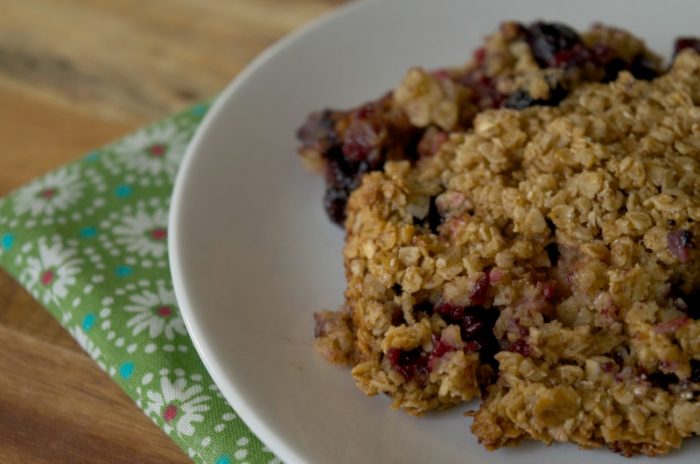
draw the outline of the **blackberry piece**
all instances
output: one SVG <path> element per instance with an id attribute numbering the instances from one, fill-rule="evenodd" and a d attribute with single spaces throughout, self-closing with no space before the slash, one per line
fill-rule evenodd
<path id="1" fill-rule="evenodd" d="M 527 28 L 526 37 L 532 53 L 539 66 L 543 68 L 550 67 L 566 67 L 574 57 L 576 49 L 583 46 L 581 39 L 577 32 L 565 25 L 560 23 L 554 23 L 536 22 Z"/>
<path id="2" fill-rule="evenodd" d="M 694 50 L 700 54 L 700 38 L 692 37 L 679 37 L 674 44 L 674 56 L 681 52 L 681 51 L 689 48 Z"/>
<path id="3" fill-rule="evenodd" d="M 525 90 L 519 90 L 509 95 L 504 102 L 503 106 L 506 108 L 515 109 L 519 110 L 538 105 L 541 106 L 557 106 L 568 94 L 568 90 L 558 84 L 550 89 L 550 96 L 546 99 L 535 99 Z"/>

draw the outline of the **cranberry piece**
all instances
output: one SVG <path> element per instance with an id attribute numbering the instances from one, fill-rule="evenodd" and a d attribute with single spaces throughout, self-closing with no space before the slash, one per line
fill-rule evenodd
<path id="1" fill-rule="evenodd" d="M 430 354 L 428 360 L 428 367 L 429 371 L 433 370 L 438 359 L 439 359 L 449 352 L 454 351 L 456 348 L 442 339 L 435 335 L 433 335 L 433 349 Z"/>
<path id="2" fill-rule="evenodd" d="M 434 347 L 431 353 L 432 356 L 437 357 L 441 357 L 448 352 L 456 350 L 451 344 L 446 342 L 441 338 L 439 338 L 435 335 L 433 335 L 433 343 Z"/>
<path id="3" fill-rule="evenodd" d="M 518 353 L 526 357 L 530 356 L 531 352 L 531 348 L 529 344 L 526 339 L 520 338 L 510 346 L 509 351 Z"/>
<path id="4" fill-rule="evenodd" d="M 481 362 L 492 364 L 496 363 L 493 357 L 500 347 L 496 338 L 493 332 L 493 327 L 498 317 L 498 311 L 484 308 L 480 306 L 461 307 L 446 302 L 442 302 L 435 306 L 435 312 L 441 315 L 448 324 L 454 324 L 459 326 L 462 338 L 466 344 L 466 350 L 472 352 L 479 352 Z"/>
<path id="5" fill-rule="evenodd" d="M 296 135 L 304 148 L 315 148 L 322 152 L 328 150 L 331 146 L 337 142 L 337 135 L 334 128 L 335 123 L 332 116 L 333 112 L 329 110 L 315 112 L 310 114 L 304 123 L 297 131 Z"/>
<path id="6" fill-rule="evenodd" d="M 619 309 L 613 304 L 609 304 L 611 305 L 607 306 L 601 310 L 600 314 L 605 317 L 607 318 L 616 319 L 619 315 Z"/>
<path id="7" fill-rule="evenodd" d="M 470 296 L 471 303 L 475 305 L 483 305 L 486 301 L 487 293 L 490 286 L 490 277 L 488 272 L 484 272 L 475 283 L 474 287 L 471 289 Z"/>
<path id="8" fill-rule="evenodd" d="M 693 246 L 692 239 L 693 241 L 693 233 L 687 230 L 679 230 L 670 231 L 667 237 L 668 250 L 683 263 L 687 262 L 689 258 L 689 251 Z"/>
<path id="9" fill-rule="evenodd" d="M 346 135 L 342 148 L 344 154 L 349 161 L 362 161 L 370 158 L 377 159 L 377 156 L 379 136 L 374 128 L 371 124 L 358 122 L 355 121 L 347 128 Z"/>
<path id="10" fill-rule="evenodd" d="M 477 343 L 473 341 L 470 341 L 465 343 L 465 351 L 470 352 L 477 352 L 481 348 L 480 344 Z"/>
<path id="11" fill-rule="evenodd" d="M 674 56 L 681 52 L 681 51 L 689 48 L 694 50 L 700 54 L 700 38 L 692 37 L 680 37 L 675 41 L 674 48 Z"/>
<path id="12" fill-rule="evenodd" d="M 460 323 L 463 317 L 465 308 L 453 305 L 445 302 L 441 302 L 435 307 L 435 311 L 440 315 L 449 323 L 456 324 Z"/>
<path id="13" fill-rule="evenodd" d="M 422 350 L 423 349 L 418 348 L 408 351 L 393 348 L 388 350 L 386 355 L 392 367 L 404 377 L 408 380 L 410 380 L 419 375 L 424 375 L 428 373 L 428 358 Z"/>
<path id="14" fill-rule="evenodd" d="M 483 69 L 477 68 L 466 73 L 460 80 L 461 84 L 472 89 L 472 102 L 481 110 L 498 108 L 502 106 L 505 96 L 498 91 L 496 87 L 496 81 L 483 74 Z"/>
<path id="15" fill-rule="evenodd" d="M 613 362 L 609 361 L 607 362 L 606 362 L 601 365 L 601 369 L 606 373 L 610 374 L 617 373 L 619 370 L 619 365 Z"/>
<path id="16" fill-rule="evenodd" d="M 358 162 L 365 161 L 374 169 L 380 168 L 384 161 L 381 153 L 381 149 L 386 137 L 387 130 L 377 108 L 375 108 L 376 104 L 367 104 L 355 111 L 350 113 L 349 124 L 344 133 L 342 147 L 342 151 L 347 160 L 351 162 Z"/>
<path id="17" fill-rule="evenodd" d="M 615 80 L 621 71 L 629 69 L 629 63 L 625 60 L 617 55 L 615 51 L 608 47 L 602 44 L 597 44 L 587 50 L 591 62 L 596 66 L 603 69 L 604 73 L 603 78 L 600 80 L 605 83 L 610 82 Z"/>
<path id="18" fill-rule="evenodd" d="M 542 285 L 542 289 L 543 295 L 546 300 L 553 300 L 556 296 L 556 287 L 550 282 L 543 282 Z"/>
<path id="19" fill-rule="evenodd" d="M 654 328 L 654 331 L 659 334 L 673 333 L 689 323 L 690 319 L 686 316 L 682 316 L 677 318 L 669 320 L 665 322 L 657 324 Z"/>
<path id="20" fill-rule="evenodd" d="M 582 42 L 577 32 L 562 23 L 552 23 L 536 22 L 527 29 L 527 39 L 532 53 L 539 66 L 543 68 L 547 67 L 566 66 L 575 54 L 567 55 L 567 52 L 572 52 L 576 48 L 582 47 Z"/>

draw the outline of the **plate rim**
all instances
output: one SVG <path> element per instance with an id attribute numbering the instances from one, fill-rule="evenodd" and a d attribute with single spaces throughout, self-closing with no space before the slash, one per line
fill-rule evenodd
<path id="1" fill-rule="evenodd" d="M 240 416 L 251 432 L 281 460 L 288 463 L 304 463 L 308 461 L 289 442 L 275 433 L 247 402 L 234 385 L 225 379 L 229 377 L 221 367 L 213 361 L 203 333 L 196 319 L 196 311 L 186 284 L 179 250 L 182 246 L 178 224 L 183 221 L 183 209 L 188 173 L 198 157 L 199 148 L 207 136 L 212 126 L 229 102 L 239 90 L 257 71 L 283 51 L 316 30 L 346 15 L 376 2 L 376 0 L 351 0 L 350 2 L 336 7 L 281 37 L 262 51 L 235 76 L 217 97 L 198 126 L 186 149 L 176 176 L 171 196 L 168 221 L 168 260 L 176 300 L 189 336 L 208 373 L 236 414 Z"/>

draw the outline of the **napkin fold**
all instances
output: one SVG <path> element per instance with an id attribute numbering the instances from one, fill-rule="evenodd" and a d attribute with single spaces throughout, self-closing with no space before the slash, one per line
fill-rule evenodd
<path id="1" fill-rule="evenodd" d="M 199 104 L 183 112 L 167 117 L 33 181 L 0 200 L 0 264 L 52 313 L 86 351 L 161 429 L 196 462 L 217 464 L 246 463 L 281 463 L 250 431 L 228 404 L 208 374 L 189 338 L 174 295 L 167 258 L 168 210 L 175 176 L 187 145 L 209 105 Z"/>

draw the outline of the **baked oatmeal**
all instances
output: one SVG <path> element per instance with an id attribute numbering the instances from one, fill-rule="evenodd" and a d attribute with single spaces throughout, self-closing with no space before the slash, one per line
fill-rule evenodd
<path id="1" fill-rule="evenodd" d="M 301 142 L 299 152 L 307 168 L 323 175 L 326 182 L 324 204 L 329 217 L 342 226 L 347 199 L 365 173 L 381 169 L 387 160 L 415 160 L 432 154 L 450 132 L 470 128 L 474 117 L 482 110 L 505 107 L 519 109 L 535 105 L 556 105 L 573 89 L 586 82 L 607 82 L 615 79 L 620 71 L 627 70 L 640 79 L 652 79 L 662 72 L 660 59 L 646 48 L 641 40 L 620 29 L 597 25 L 581 35 L 563 24 L 538 22 L 528 26 L 508 21 L 478 49 L 469 63 L 462 67 L 429 71 L 414 69 L 408 72 L 399 88 L 376 100 L 347 111 L 326 110 L 311 114 L 297 134 Z"/>
<path id="2" fill-rule="evenodd" d="M 316 348 L 331 361 L 350 365 L 358 387 L 368 395 L 387 394 L 395 407 L 416 415 L 483 397 L 483 404 L 473 414 L 472 431 L 489 450 L 516 444 L 523 439 L 572 442 L 586 448 L 606 446 L 625 455 L 659 455 L 679 447 L 683 438 L 700 433 L 700 259 L 696 241 L 700 226 L 700 42 L 686 37 L 676 42 L 676 56 L 670 68 L 662 74 L 659 61 L 628 33 L 599 26 L 577 39 L 563 26 L 538 23 L 527 28 L 509 23 L 488 40 L 482 56 L 504 56 L 493 51 L 499 41 L 521 64 L 505 64 L 497 79 L 507 101 L 528 100 L 529 104 L 491 104 L 473 109 L 475 97 L 464 98 L 454 77 L 412 69 L 397 89 L 380 103 L 402 117 L 413 130 L 421 130 L 419 145 L 434 134 L 442 134 L 421 153 L 378 155 L 381 162 L 363 171 L 349 191 L 346 211 L 344 261 L 348 283 L 343 310 L 316 313 Z M 613 75 L 595 75 L 603 69 L 569 56 L 568 49 L 592 50 L 602 43 L 621 59 Z M 531 38 L 508 39 L 513 32 L 537 27 L 563 34 L 545 47 Z M 394 138 L 387 133 L 384 147 L 404 146 L 404 132 Z M 556 67 L 559 53 L 573 62 L 572 67 Z M 544 60 L 541 50 L 554 45 L 559 50 Z M 536 93 L 540 77 L 550 93 Z M 317 149 L 328 171 L 333 161 Z M 334 127 L 333 144 L 345 133 Z M 445 98 L 456 104 L 443 112 Z M 563 89 L 555 103 L 548 99 Z M 634 66 L 643 61 L 644 73 Z"/>

